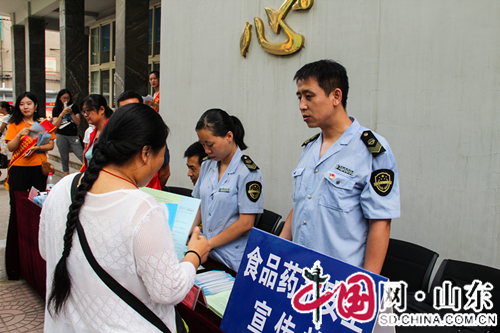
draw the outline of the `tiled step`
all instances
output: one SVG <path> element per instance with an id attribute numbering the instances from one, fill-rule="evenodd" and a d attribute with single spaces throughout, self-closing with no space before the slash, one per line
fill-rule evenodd
<path id="1" fill-rule="evenodd" d="M 48 159 L 50 163 L 52 163 L 55 169 L 55 174 L 60 177 L 63 177 L 63 174 L 61 160 L 60 156 L 58 154 L 49 152 L 48 155 Z M 70 153 L 70 158 L 69 163 L 68 163 L 70 171 L 69 169 L 70 174 L 73 173 L 78 172 L 81 168 L 82 164 L 79 160 L 75 161 L 72 161 L 71 156 L 72 154 L 74 158 L 73 153 Z"/>

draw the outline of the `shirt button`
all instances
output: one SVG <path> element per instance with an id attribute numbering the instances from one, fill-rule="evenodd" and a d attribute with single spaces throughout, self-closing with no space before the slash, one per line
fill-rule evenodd
<path id="1" fill-rule="evenodd" d="M 317 173 L 318 171 L 318 169 L 316 169 L 315 168 L 314 173 Z"/>
<path id="2" fill-rule="evenodd" d="M 207 214 L 210 216 L 211 216 L 211 213 Z"/>
<path id="3" fill-rule="evenodd" d="M 313 196 L 309 195 L 307 197 L 308 199 L 312 199 L 310 198 Z"/>
<path id="4" fill-rule="evenodd" d="M 238 247 L 240 246 L 235 246 L 236 249 L 240 248 Z"/>
<path id="5" fill-rule="evenodd" d="M 209 229 L 209 232 L 212 232 L 212 229 Z"/>
<path id="6" fill-rule="evenodd" d="M 336 184 L 340 184 L 340 180 L 338 180 L 337 179 Z"/>
<path id="7" fill-rule="evenodd" d="M 306 223 L 306 221 L 303 221 L 302 224 L 305 225 Z"/>

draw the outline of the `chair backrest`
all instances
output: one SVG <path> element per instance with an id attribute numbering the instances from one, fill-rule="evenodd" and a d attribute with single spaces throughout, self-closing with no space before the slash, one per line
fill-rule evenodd
<path id="1" fill-rule="evenodd" d="M 278 214 L 268 210 L 264 209 L 264 212 L 261 214 L 257 214 L 254 226 L 259 229 L 260 229 L 269 233 L 273 233 L 282 216 Z"/>
<path id="2" fill-rule="evenodd" d="M 181 187 L 165 186 L 163 190 L 168 192 L 185 196 L 191 197 L 192 191 L 191 189 Z"/>
<path id="3" fill-rule="evenodd" d="M 429 286 L 430 278 L 433 268 L 438 257 L 437 253 L 419 245 L 404 241 L 390 238 L 389 245 L 386 258 L 380 275 L 387 277 L 392 281 L 405 281 L 408 285 L 408 292 L 421 290 L 427 293 Z"/>
<path id="4" fill-rule="evenodd" d="M 487 282 L 489 282 L 493 285 L 493 289 L 491 292 L 491 300 L 493 304 L 493 308 L 490 310 L 483 309 L 482 312 L 495 313 L 500 313 L 500 270 L 498 269 L 473 263 L 466 262 L 448 259 L 445 259 L 441 264 L 432 282 L 431 291 L 431 296 L 435 286 L 442 286 L 443 281 L 451 281 L 453 285 L 461 287 L 462 291 L 462 309 L 468 300 L 465 297 L 466 290 L 463 290 L 463 286 L 472 284 L 474 280 L 479 280 L 483 285 Z M 500 327 L 493 331 L 495 332 L 500 331 Z"/>
<path id="5" fill-rule="evenodd" d="M 285 223 L 285 221 L 279 221 L 272 233 L 277 236 L 279 236 L 282 230 Z"/>

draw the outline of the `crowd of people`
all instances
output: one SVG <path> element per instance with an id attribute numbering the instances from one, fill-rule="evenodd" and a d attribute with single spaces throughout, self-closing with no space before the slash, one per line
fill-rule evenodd
<path id="1" fill-rule="evenodd" d="M 82 172 L 63 178 L 52 190 L 45 203 L 41 214 L 39 240 L 41 256 L 47 260 L 47 300 L 45 330 L 52 332 L 86 332 L 101 331 L 146 332 L 154 330 L 152 323 L 122 301 L 95 272 L 88 262 L 82 239 L 86 239 L 98 265 L 149 308 L 172 332 L 182 332 L 186 325 L 177 317 L 174 306 L 184 298 L 193 284 L 198 266 L 208 260 L 213 260 L 238 273 L 249 232 L 264 209 L 264 177 L 256 162 L 242 152 L 246 149 L 244 126 L 239 119 L 220 109 L 211 109 L 204 112 L 194 126 L 198 139 L 184 153 L 189 176 L 194 186 L 192 196 L 202 201 L 187 240 L 188 250 L 181 262 L 177 259 L 166 215 L 154 198 L 137 189 L 143 185 L 162 190 L 170 174 L 170 158 L 166 140 L 169 130 L 159 113 L 159 72 L 151 72 L 149 79 L 155 93 L 152 101 L 144 101 L 141 95 L 128 90 L 117 98 L 117 109 L 113 112 L 102 95 L 91 94 L 84 99 L 80 108 L 74 103 L 70 92 L 64 89 L 58 94 L 54 115 L 55 132 L 47 144 L 26 148 L 22 141 L 30 134 L 30 126 L 37 121 L 38 100 L 29 92 L 18 96 L 4 139 L 8 150 L 12 152 L 9 171 L 11 202 L 13 191 L 26 190 L 33 186 L 44 189 L 46 178 L 39 169 L 56 136 L 65 175 L 69 172 L 66 155 L 72 150 L 83 163 Z M 381 136 L 360 125 L 346 110 L 349 85 L 345 68 L 335 61 L 322 60 L 304 65 L 295 75 L 300 112 L 307 127 L 320 129 L 320 133 L 305 141 L 303 151 L 297 166 L 293 171 L 293 206 L 279 236 L 372 272 L 380 273 L 388 246 L 391 220 L 400 214 L 398 171 L 389 143 Z M 91 126 L 82 141 L 75 133 L 82 115 Z M 8 243 L 13 242 L 15 223 L 10 219 Z M 19 278 L 19 272 L 8 268 L 9 278 Z M 6 259 L 15 263 L 15 255 L 6 252 Z"/>

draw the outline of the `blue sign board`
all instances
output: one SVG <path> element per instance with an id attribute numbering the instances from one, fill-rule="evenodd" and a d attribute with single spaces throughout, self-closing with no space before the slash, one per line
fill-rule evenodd
<path id="1" fill-rule="evenodd" d="M 353 333 L 372 332 L 377 316 L 380 299 L 379 284 L 388 279 L 372 273 L 254 228 L 251 232 L 225 313 L 220 328 L 227 333 L 239 333 L 246 332 L 259 333 L 266 332 L 281 333 L 346 332 Z"/>

